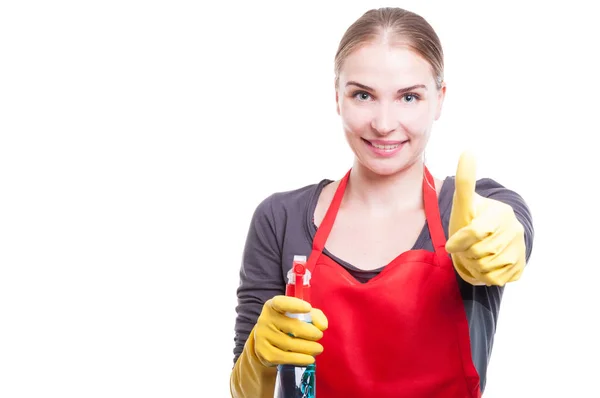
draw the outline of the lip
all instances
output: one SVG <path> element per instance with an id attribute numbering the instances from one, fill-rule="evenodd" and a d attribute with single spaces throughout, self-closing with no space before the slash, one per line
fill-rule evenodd
<path id="1" fill-rule="evenodd" d="M 401 144 L 407 141 L 407 140 L 396 141 L 386 140 L 370 140 L 362 139 L 364 140 L 374 144 L 381 145 L 392 145 Z"/>
<path id="2" fill-rule="evenodd" d="M 375 154 L 379 157 L 390 157 L 395 155 L 403 149 L 404 145 L 408 140 L 401 141 L 381 140 L 370 140 L 362 139 L 366 146 Z M 374 147 L 371 143 L 378 145 L 398 145 L 398 147 L 392 150 L 387 150 Z"/>

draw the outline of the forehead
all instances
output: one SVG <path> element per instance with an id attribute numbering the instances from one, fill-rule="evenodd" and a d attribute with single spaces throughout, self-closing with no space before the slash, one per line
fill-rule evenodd
<path id="1" fill-rule="evenodd" d="M 424 84 L 429 85 L 434 83 L 431 65 L 413 50 L 404 45 L 391 45 L 387 43 L 374 42 L 364 45 L 354 51 L 346 58 L 340 71 L 340 84 L 352 80 L 369 86 L 383 89 L 387 88 L 394 90 L 416 84 Z"/>

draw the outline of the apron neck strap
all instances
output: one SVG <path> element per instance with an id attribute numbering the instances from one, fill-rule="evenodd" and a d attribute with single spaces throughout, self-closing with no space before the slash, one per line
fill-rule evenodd
<path id="1" fill-rule="evenodd" d="M 440 214 L 437 193 L 435 187 L 435 181 L 426 166 L 424 166 L 423 192 L 425 213 L 432 243 L 438 261 L 438 265 L 444 264 L 448 259 L 448 255 L 445 248 L 446 242 L 446 237 L 444 232 L 442 220 Z"/>
<path id="2" fill-rule="evenodd" d="M 333 225 L 342 201 L 352 168 L 350 169 L 341 180 L 337 188 L 331 203 L 316 233 L 313 243 L 313 251 L 317 251 L 322 252 Z"/>
<path id="3" fill-rule="evenodd" d="M 423 191 L 425 212 L 428 226 L 435 252 L 439 261 L 444 261 L 447 256 L 445 249 L 446 240 L 440 215 L 437 195 L 433 178 L 426 166 L 424 166 Z M 315 262 L 324 249 L 325 244 L 332 228 L 336 217 L 338 213 L 352 169 L 350 169 L 340 181 L 330 205 L 319 227 L 313 240 L 313 248 L 310 258 Z M 314 265 L 309 261 L 308 267 L 311 271 Z"/>

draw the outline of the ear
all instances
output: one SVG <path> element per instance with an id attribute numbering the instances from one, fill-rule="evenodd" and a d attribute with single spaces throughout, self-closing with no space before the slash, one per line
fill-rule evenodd
<path id="1" fill-rule="evenodd" d="M 340 115 L 339 95 L 338 88 L 338 78 L 336 77 L 334 77 L 334 88 L 335 92 L 336 110 L 337 114 Z"/>
<path id="2" fill-rule="evenodd" d="M 446 90 L 446 84 L 444 81 L 441 88 L 438 91 L 438 102 L 434 120 L 438 120 L 440 118 L 443 104 L 445 98 Z"/>

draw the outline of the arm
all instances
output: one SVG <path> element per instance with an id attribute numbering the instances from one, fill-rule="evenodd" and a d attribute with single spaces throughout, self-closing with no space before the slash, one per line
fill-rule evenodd
<path id="1" fill-rule="evenodd" d="M 240 284 L 237 290 L 238 296 L 237 317 L 235 327 L 234 365 L 230 380 L 231 395 L 235 398 L 273 398 L 278 364 L 288 364 L 298 366 L 306 366 L 315 362 L 315 357 L 323 351 L 322 345 L 318 343 L 327 327 L 327 319 L 321 310 L 312 307 L 308 302 L 294 297 L 285 296 L 285 285 L 281 260 L 281 243 L 283 239 L 283 222 L 277 222 L 272 209 L 276 196 L 272 195 L 258 206 L 253 216 L 245 246 L 240 274 Z M 286 316 L 285 313 L 307 313 L 311 314 L 312 324 Z"/>
<path id="2" fill-rule="evenodd" d="M 256 324 L 265 302 L 276 295 L 285 294 L 285 285 L 282 273 L 280 245 L 277 240 L 276 231 L 272 209 L 272 196 L 260 202 L 252 217 L 243 253 L 240 274 L 240 284 L 237 290 L 238 304 L 236 308 L 237 315 L 235 325 L 234 367 L 232 371 L 230 382 L 232 397 L 238 398 L 247 397 L 272 397 L 274 388 L 276 373 L 276 368 L 263 366 L 256 355 L 253 329 Z"/>
<path id="3" fill-rule="evenodd" d="M 260 202 L 252 217 L 242 257 L 242 262 L 239 275 L 240 283 L 237 292 L 237 298 L 238 304 L 236 308 L 234 363 L 237 361 L 249 336 L 251 330 L 256 323 L 265 302 L 276 295 L 285 294 L 285 285 L 281 262 L 281 249 L 277 239 L 274 218 L 272 210 L 272 196 Z"/>

